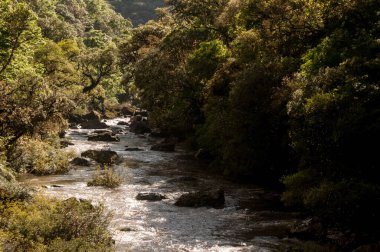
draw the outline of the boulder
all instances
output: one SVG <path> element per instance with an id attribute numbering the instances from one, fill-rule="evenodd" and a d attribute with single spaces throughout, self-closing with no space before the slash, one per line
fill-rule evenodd
<path id="1" fill-rule="evenodd" d="M 175 151 L 175 144 L 173 143 L 164 143 L 166 142 L 162 143 L 156 144 L 151 147 L 151 150 L 156 151 L 171 152 Z"/>
<path id="2" fill-rule="evenodd" d="M 90 112 L 82 117 L 85 120 L 93 120 L 100 121 L 101 119 L 101 114 L 98 112 L 93 110 L 93 111 Z"/>
<path id="3" fill-rule="evenodd" d="M 116 124 L 122 126 L 127 126 L 130 124 L 128 122 L 124 121 L 120 121 Z"/>
<path id="4" fill-rule="evenodd" d="M 71 116 L 71 118 L 69 119 L 71 123 L 73 123 L 77 125 L 79 124 L 83 129 L 104 129 L 109 127 L 105 124 L 106 123 L 101 122 L 101 114 L 95 111 L 91 111 L 91 112 L 85 115 L 81 116 Z"/>
<path id="5" fill-rule="evenodd" d="M 114 164 L 120 162 L 120 158 L 118 154 L 114 151 L 108 150 L 89 150 L 84 152 L 80 155 L 83 157 L 86 157 L 92 159 L 101 164 L 107 164 L 109 165 Z"/>
<path id="6" fill-rule="evenodd" d="M 95 111 L 92 111 L 87 114 L 83 115 L 70 115 L 69 120 L 70 123 L 74 123 L 78 124 L 87 121 L 100 121 L 101 119 L 101 114 Z"/>
<path id="7" fill-rule="evenodd" d="M 119 142 L 120 140 L 120 138 L 115 135 L 114 135 L 111 133 L 104 133 L 100 134 L 94 135 L 88 137 L 88 141 L 96 141 L 113 142 Z"/>
<path id="8" fill-rule="evenodd" d="M 75 145 L 69 141 L 65 140 L 61 140 L 60 143 L 60 147 L 63 148 L 67 148 L 69 146 Z"/>
<path id="9" fill-rule="evenodd" d="M 224 191 L 225 190 L 219 189 L 217 190 L 201 191 L 188 193 L 181 195 L 177 201 L 176 201 L 175 205 L 181 207 L 204 207 L 223 208 L 225 202 Z"/>
<path id="10" fill-rule="evenodd" d="M 141 200 L 148 201 L 160 201 L 167 198 L 165 196 L 158 193 L 140 193 L 136 196 L 136 200 L 138 200 L 143 201 Z"/>
<path id="11" fill-rule="evenodd" d="M 84 122 L 83 122 L 80 124 L 82 129 L 105 129 L 109 127 L 108 125 L 104 123 L 99 120 L 89 120 Z"/>
<path id="12" fill-rule="evenodd" d="M 90 161 L 84 158 L 77 157 L 70 161 L 70 162 L 72 165 L 81 166 L 89 167 L 91 165 Z"/>
<path id="13" fill-rule="evenodd" d="M 133 120 L 130 125 L 130 132 L 132 132 L 136 134 L 141 134 L 150 133 L 151 131 L 147 122 L 146 121 L 138 120 Z"/>
<path id="14" fill-rule="evenodd" d="M 126 151 L 143 151 L 143 149 L 137 148 L 133 148 L 129 147 L 124 150 Z"/>

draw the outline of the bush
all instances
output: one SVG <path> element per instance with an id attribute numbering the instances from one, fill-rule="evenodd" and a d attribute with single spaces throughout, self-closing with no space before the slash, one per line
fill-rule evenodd
<path id="1" fill-rule="evenodd" d="M 35 197 L 29 202 L 16 202 L 1 204 L 0 213 L 0 247 L 7 251 L 111 251 L 112 245 L 112 240 L 107 228 L 109 222 L 109 218 L 103 214 L 103 207 L 98 207 L 92 206 L 88 201 L 79 201 L 73 198 L 63 201 L 52 200 L 41 197 Z"/>
<path id="2" fill-rule="evenodd" d="M 303 170 L 295 174 L 287 176 L 282 180 L 287 189 L 282 196 L 282 201 L 288 206 L 304 207 L 310 212 L 319 217 L 322 222 L 331 226 L 350 227 L 356 230 L 365 231 L 375 230 L 379 225 L 380 201 L 380 186 L 356 179 L 344 179 L 340 181 L 333 181 L 326 178 L 319 178 L 316 173 L 310 170 Z"/>
<path id="3" fill-rule="evenodd" d="M 37 175 L 60 174 L 68 172 L 70 167 L 69 164 L 69 160 L 73 157 L 72 153 L 64 151 L 54 146 L 48 142 L 35 139 L 26 138 L 22 138 L 18 143 L 12 153 L 11 158 L 11 166 L 18 172 L 27 172 L 32 173 Z"/>
<path id="4" fill-rule="evenodd" d="M 15 181 L 15 173 L 10 169 L 3 163 L 2 163 L 0 159 L 0 182 L 11 181 Z"/>
<path id="5" fill-rule="evenodd" d="M 6 202 L 13 201 L 17 201 L 30 199 L 31 197 L 28 190 L 25 188 L 15 183 L 5 182 L 0 182 L 0 200 L 1 202 L 8 201 Z"/>
<path id="6" fill-rule="evenodd" d="M 6 138 L 0 137 L 0 182 L 15 181 L 15 173 L 7 166 L 6 159 L 6 145 L 5 147 Z"/>
<path id="7" fill-rule="evenodd" d="M 94 175 L 92 180 L 87 183 L 88 186 L 101 186 L 109 188 L 115 188 L 121 185 L 122 179 L 117 175 L 110 169 L 108 167 L 104 167 L 104 170 L 101 170 L 100 167 L 99 167 Z"/>

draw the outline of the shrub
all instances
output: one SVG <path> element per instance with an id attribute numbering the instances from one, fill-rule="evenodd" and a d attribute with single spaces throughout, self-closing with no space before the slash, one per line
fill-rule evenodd
<path id="1" fill-rule="evenodd" d="M 29 191 L 25 188 L 15 183 L 5 182 L 0 182 L 0 201 L 8 201 L 26 200 L 31 198 Z"/>
<path id="2" fill-rule="evenodd" d="M 62 201 L 48 199 L 41 197 L 35 197 L 29 202 L 15 202 L 2 204 L 0 210 L 1 214 L 0 221 L 0 248 L 9 251 L 111 251 L 112 247 L 112 240 L 107 228 L 109 221 L 109 217 L 104 215 L 102 206 L 92 206 L 88 201 L 79 201 L 74 198 Z"/>
<path id="3" fill-rule="evenodd" d="M 72 157 L 72 153 L 61 150 L 57 147 L 53 146 L 50 142 L 43 141 L 36 139 L 24 138 L 19 141 L 17 145 L 13 151 L 11 157 L 11 165 L 16 171 L 21 172 L 27 172 L 32 173 L 37 175 L 60 174 L 65 173 L 69 171 L 69 161 Z"/>
<path id="4" fill-rule="evenodd" d="M 282 195 L 282 200 L 286 206 L 290 207 L 291 206 L 299 208 L 302 208 L 304 204 L 304 199 L 309 189 L 318 184 L 317 178 L 315 172 L 308 170 L 303 170 L 293 174 L 283 177 L 281 181 L 287 189 Z"/>
<path id="5" fill-rule="evenodd" d="M 304 207 L 316 216 L 323 222 L 331 226 L 350 227 L 353 229 L 363 231 L 361 230 L 371 231 L 378 227 L 379 223 L 380 203 L 380 186 L 356 179 L 344 179 L 339 181 L 335 181 L 318 177 L 316 173 L 310 170 L 303 170 L 295 174 L 287 176 L 282 180 L 287 189 L 282 196 L 282 201 L 288 206 Z"/>
<path id="6" fill-rule="evenodd" d="M 6 138 L 2 137 L 0 137 L 0 183 L 2 182 L 11 181 L 15 181 L 15 173 L 7 166 L 6 159 L 6 145 L 5 147 Z"/>
<path id="7" fill-rule="evenodd" d="M 115 188 L 121 185 L 122 179 L 112 171 L 112 170 L 105 166 L 103 171 L 99 168 L 101 167 L 99 167 L 94 175 L 92 180 L 87 183 L 88 186 L 101 186 L 109 188 Z"/>
<path id="8" fill-rule="evenodd" d="M 2 163 L 0 159 L 0 182 L 11 181 L 15 181 L 15 176 L 14 172 L 10 169 L 3 163 Z"/>

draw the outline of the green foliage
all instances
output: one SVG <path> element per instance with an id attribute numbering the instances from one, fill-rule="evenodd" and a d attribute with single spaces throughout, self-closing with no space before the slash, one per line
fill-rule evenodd
<path id="1" fill-rule="evenodd" d="M 28 189 L 25 188 L 19 185 L 13 181 L 12 182 L 4 181 L 0 181 L 0 201 L 3 202 L 23 201 L 27 200 L 31 198 L 31 196 L 28 190 Z"/>
<path id="2" fill-rule="evenodd" d="M 104 217 L 102 207 L 95 207 L 88 203 L 71 199 L 61 202 L 37 197 L 32 199 L 27 191 L 14 184 L 16 172 L 28 172 L 40 175 L 64 173 L 68 171 L 71 154 L 60 150 L 57 135 L 67 127 L 66 119 L 75 109 L 85 111 L 90 109 L 94 100 L 98 101 L 96 106 L 101 107 L 107 98 L 115 104 L 117 95 L 123 92 L 123 87 L 119 85 L 121 78 L 120 70 L 116 66 L 116 44 L 128 34 L 131 24 L 110 8 L 105 0 L 39 0 L 27 1 L 5 0 L 0 2 L 0 181 L 0 251 L 110 251 L 112 247 L 110 235 L 107 231 L 108 218 Z M 83 89 L 90 87 L 91 94 L 83 93 Z"/>
<path id="3" fill-rule="evenodd" d="M 69 161 L 72 156 L 72 154 L 59 149 L 48 142 L 34 139 L 22 138 L 12 152 L 11 158 L 11 165 L 16 171 L 21 172 L 27 172 L 39 175 L 55 174 L 59 174 L 66 173 L 70 168 Z"/>
<path id="4" fill-rule="evenodd" d="M 50 200 L 40 197 L 34 197 L 31 201 L 25 202 L 21 202 L 1 203 L 0 232 L 0 247 L 5 250 L 20 251 L 111 251 L 111 237 L 107 230 L 109 218 L 104 215 L 102 207 L 93 206 L 87 201 L 79 201 L 75 198 L 71 198 L 63 201 Z"/>
<path id="5" fill-rule="evenodd" d="M 157 19 L 157 16 L 155 12 L 155 8 L 164 7 L 164 0 L 109 0 L 110 4 L 114 7 L 116 11 L 122 14 L 125 18 L 130 19 L 135 26 L 146 23 L 150 20 Z"/>
<path id="6" fill-rule="evenodd" d="M 23 3 L 18 3 L 11 0 L 7 0 L 0 3 L 0 69 L 0 77 L 4 76 L 6 70 L 9 70 L 15 58 L 21 59 L 25 52 L 30 51 L 30 47 L 38 40 L 40 31 L 36 24 L 36 17 L 27 4 Z M 18 67 L 14 65 L 11 67 Z"/>
<path id="7" fill-rule="evenodd" d="M 118 14 L 117 15 L 104 0 L 94 1 L 65 0 L 49 1 L 19 1 L 7 0 L 0 3 L 0 90 L 3 96 L 0 102 L 0 137 L 7 139 L 5 145 L 8 150 L 23 136 L 47 138 L 57 133 L 67 125 L 64 119 L 78 106 L 95 106 L 90 102 L 97 100 L 95 108 L 102 108 L 105 99 L 113 99 L 124 90 L 119 85 L 122 76 L 116 66 L 116 53 L 115 44 L 128 33 L 130 24 Z M 94 94 L 82 94 L 81 89 L 92 90 L 99 84 L 103 86 Z"/>
<path id="8" fill-rule="evenodd" d="M 379 44 L 379 4 L 377 0 L 333 1 L 282 0 L 212 1 L 169 0 L 169 8 L 161 10 L 160 20 L 138 27 L 121 46 L 121 62 L 125 75 L 124 80 L 133 87 L 142 106 L 150 111 L 150 123 L 164 132 L 179 136 L 192 136 L 196 131 L 196 142 L 200 148 L 208 149 L 215 158 L 214 166 L 229 177 L 237 177 L 266 183 L 278 181 L 281 176 L 286 189 L 282 199 L 286 205 L 307 209 L 326 223 L 337 226 L 351 226 L 346 220 L 362 220 L 363 224 L 353 221 L 352 227 L 362 230 L 372 230 L 371 218 L 378 219 L 376 207 L 371 207 L 371 197 L 377 206 L 379 179 L 378 169 L 380 165 L 375 146 L 380 141 Z M 364 218 L 366 207 L 369 215 Z"/>
<path id="9" fill-rule="evenodd" d="M 116 69 L 116 49 L 114 45 L 110 45 L 110 46 L 104 49 L 96 48 L 91 48 L 84 51 L 80 56 L 79 60 L 82 74 L 83 78 L 87 79 L 90 85 L 84 87 L 83 91 L 84 93 L 88 92 L 92 90 L 100 84 L 106 79 L 111 80 L 113 74 L 117 74 Z M 104 88 L 108 88 L 106 84 Z M 113 85 L 111 84 L 107 85 L 109 86 Z"/>
<path id="10" fill-rule="evenodd" d="M 311 170 L 304 170 L 295 174 L 287 176 L 282 180 L 288 190 L 282 195 L 282 200 L 289 206 L 293 206 L 304 207 L 317 216 L 327 225 L 345 227 L 350 227 L 358 231 L 363 231 L 375 230 L 379 224 L 378 220 L 380 187 L 379 185 L 369 184 L 368 182 L 351 179 L 346 179 L 334 182 L 322 177 Z"/>
<path id="11" fill-rule="evenodd" d="M 6 159 L 6 150 L 5 145 L 6 141 L 5 139 L 0 137 L 0 183 L 12 182 L 16 181 L 15 180 L 15 172 L 10 169 L 7 164 Z"/>
<path id="12" fill-rule="evenodd" d="M 324 9 L 329 14 L 324 21 L 329 29 L 317 45 L 306 52 L 302 58 L 303 64 L 297 74 L 287 82 L 293 92 L 289 100 L 288 109 L 291 125 L 290 132 L 292 144 L 300 159 L 299 167 L 301 171 L 294 175 L 285 178 L 284 182 L 287 189 L 282 198 L 286 204 L 304 206 L 329 224 L 349 226 L 355 229 L 370 231 L 374 229 L 379 218 L 377 206 L 380 182 L 377 169 L 380 163 L 373 147 L 379 140 L 379 110 L 380 94 L 378 90 L 379 73 L 372 69 L 378 68 L 378 58 L 379 44 L 375 42 L 378 38 L 379 27 L 375 18 L 370 13 L 376 16 L 380 6 L 373 1 L 354 1 L 342 4 L 338 10 Z M 357 15 L 363 16 L 361 20 L 355 23 Z"/>
<path id="13" fill-rule="evenodd" d="M 219 65 L 226 61 L 229 56 L 228 48 L 224 45 L 222 41 L 218 40 L 212 40 L 214 41 L 201 42 L 198 49 L 192 52 L 189 56 L 188 63 L 191 70 L 195 74 L 200 75 L 205 78 L 209 79 L 213 74 Z"/>
<path id="14" fill-rule="evenodd" d="M 109 188 L 115 188 L 121 185 L 122 179 L 109 168 L 106 166 L 102 169 L 98 168 L 92 179 L 92 180 L 87 183 L 88 186 L 101 186 Z"/>
<path id="15" fill-rule="evenodd" d="M 227 176 L 268 183 L 277 181 L 281 176 L 286 189 L 283 198 L 285 205 L 308 209 L 325 223 L 336 226 L 351 226 L 355 229 L 371 231 L 377 222 L 378 203 L 380 182 L 377 169 L 380 165 L 376 147 L 380 139 L 380 116 L 379 3 L 375 0 L 334 1 L 282 0 L 221 0 L 215 1 L 167 0 L 170 7 L 159 9 L 159 20 L 149 22 L 130 31 L 128 22 L 116 14 L 104 0 L 6 1 L 0 2 L 0 89 L 2 96 L 0 103 L 0 150 L 5 158 L 1 158 L 3 176 L 8 178 L 6 164 L 15 152 L 26 153 L 17 167 L 31 171 L 64 170 L 66 160 L 59 155 L 45 154 L 53 150 L 44 142 L 65 126 L 63 117 L 74 110 L 78 113 L 93 109 L 101 110 L 105 114 L 104 104 L 117 106 L 115 97 L 125 92 L 144 108 L 149 110 L 149 123 L 163 132 L 182 137 L 196 137 L 197 147 L 208 149 L 215 158 L 214 166 Z M 97 179 L 107 184 L 117 182 L 108 170 Z M 45 149 L 41 153 L 33 152 L 30 143 L 24 141 L 26 136 L 40 149 Z M 69 246 L 77 246 L 75 238 Z M 123 2 L 112 1 L 119 7 Z"/>

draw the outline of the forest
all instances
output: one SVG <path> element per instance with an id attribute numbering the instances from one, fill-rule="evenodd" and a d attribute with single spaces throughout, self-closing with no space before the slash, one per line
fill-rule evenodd
<path id="1" fill-rule="evenodd" d="M 165 6 L 164 0 L 110 0 L 108 1 L 115 10 L 123 15 L 126 19 L 130 19 L 133 25 L 138 25 L 143 24 L 150 20 L 157 19 L 157 16 L 154 9 Z"/>
<path id="2" fill-rule="evenodd" d="M 40 175 L 65 173 L 69 170 L 72 154 L 60 148 L 59 135 L 69 127 L 69 121 L 95 111 L 104 118 L 117 117 L 117 109 L 126 104 L 147 110 L 149 127 L 164 136 L 177 138 L 190 150 L 201 150 L 209 171 L 241 184 L 257 184 L 281 191 L 281 203 L 288 209 L 295 209 L 313 217 L 324 229 L 342 230 L 347 236 L 347 244 L 336 244 L 344 252 L 364 244 L 379 243 L 380 207 L 380 164 L 378 144 L 380 140 L 380 3 L 376 0 L 166 0 L 165 6 L 159 1 L 151 1 L 149 8 L 158 7 L 155 20 L 145 21 L 155 17 L 152 12 L 134 17 L 134 1 L 74 0 L 1 0 L 0 9 L 0 245 L 13 251 L 76 251 L 112 251 L 112 242 L 107 227 L 107 218 L 100 207 L 92 207 L 78 201 L 59 201 L 31 195 L 16 183 L 17 173 L 31 173 Z M 81 232 L 72 230 L 73 226 L 85 226 Z M 38 230 L 36 223 L 47 228 Z"/>

